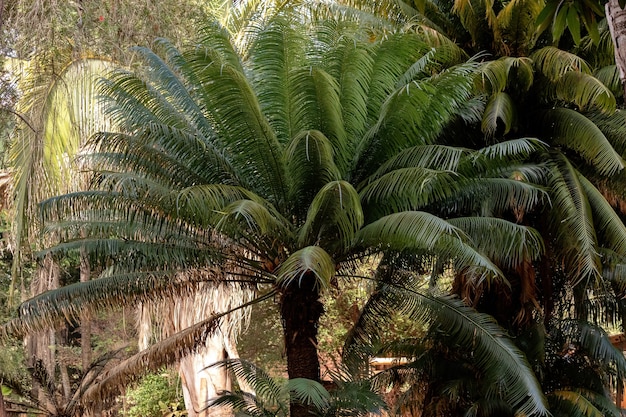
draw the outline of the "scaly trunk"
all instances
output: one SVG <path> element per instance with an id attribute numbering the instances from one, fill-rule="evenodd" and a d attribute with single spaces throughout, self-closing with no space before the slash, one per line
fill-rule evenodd
<path id="1" fill-rule="evenodd" d="M 620 73 L 620 78 L 622 86 L 625 92 L 624 96 L 624 100 L 626 100 L 626 11 L 619 6 L 618 0 L 609 0 L 605 6 L 605 10 L 607 21 L 613 41 L 614 47 L 615 61 Z"/>
<path id="2" fill-rule="evenodd" d="M 319 299 L 319 289 L 316 284 L 316 280 L 312 273 L 307 273 L 298 283 L 295 279 L 283 292 L 281 299 L 281 316 L 283 324 L 288 375 L 290 379 L 303 378 L 320 381 L 320 366 L 317 349 L 317 336 L 319 320 L 323 312 L 323 306 Z M 290 417 L 310 417 L 310 407 L 292 402 L 290 406 Z"/>

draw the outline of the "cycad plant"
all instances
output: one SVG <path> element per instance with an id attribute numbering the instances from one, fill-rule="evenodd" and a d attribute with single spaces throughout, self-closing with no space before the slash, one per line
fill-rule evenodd
<path id="1" fill-rule="evenodd" d="M 289 403 L 294 402 L 310 405 L 314 416 L 325 417 L 379 415 L 386 411 L 386 404 L 380 394 L 376 393 L 368 379 L 356 380 L 345 370 L 334 372 L 332 382 L 328 380 L 328 388 L 316 381 L 301 378 L 286 380 L 270 376 L 262 369 L 249 362 L 238 360 L 229 360 L 213 365 L 227 368 L 239 380 L 252 390 L 248 392 L 240 387 L 230 392 L 224 392 L 208 406 L 208 410 L 226 406 L 233 410 L 236 416 L 262 417 L 289 417 Z"/>
<path id="2" fill-rule="evenodd" d="M 474 77 L 482 66 L 476 60 L 442 70 L 455 56 L 448 43 L 434 49 L 429 37 L 399 31 L 380 35 L 364 31 L 349 18 L 322 21 L 304 26 L 293 14 L 284 12 L 251 26 L 251 37 L 243 57 L 226 29 L 216 24 L 206 26 L 199 43 L 181 52 L 166 41 L 160 41 L 157 52 L 140 47 L 144 65 L 136 72 L 118 70 L 102 81 L 101 90 L 110 115 L 120 130 L 95 134 L 82 162 L 94 172 L 93 189 L 46 200 L 42 207 L 48 236 L 58 243 L 42 251 L 42 255 L 84 250 L 108 267 L 99 279 L 43 294 L 21 305 L 18 317 L 3 328 L 9 334 L 45 327 L 81 311 L 168 298 L 207 283 L 229 282 L 258 289 L 257 302 L 273 299 L 280 305 L 289 378 L 321 379 L 316 337 L 321 312 L 320 293 L 342 279 L 353 278 L 362 261 L 377 264 L 377 273 L 365 279 L 393 280 L 401 287 L 418 261 L 421 271 L 456 271 L 473 284 L 508 282 L 499 264 L 513 270 L 536 259 L 542 249 L 536 231 L 507 220 L 461 212 L 453 198 L 466 202 L 471 193 L 488 193 L 499 207 L 523 207 L 540 198 L 543 191 L 506 173 L 538 145 L 531 140 L 520 140 L 473 152 L 435 143 L 458 116 L 473 119 Z M 225 313 L 194 324 L 125 362 L 84 396 L 85 401 L 114 393 L 112 386 L 191 351 L 218 328 Z M 512 355 L 518 359 L 503 377 L 511 387 L 507 401 L 527 414 L 546 415 L 546 403 L 523 355 L 512 346 L 497 340 L 484 358 Z M 470 317 L 463 310 L 449 308 L 450 301 L 417 292 L 421 315 L 447 318 L 439 324 L 461 340 L 491 338 L 502 331 L 496 326 L 476 328 L 462 324 Z M 310 406 L 292 402 L 290 411 L 293 416 L 307 416 Z"/>
<path id="3" fill-rule="evenodd" d="M 507 177 L 542 185 L 546 196 L 535 204 L 503 209 L 491 204 L 491 195 L 466 200 L 474 203 L 463 207 L 466 213 L 487 213 L 533 227 L 541 233 L 545 248 L 538 262 L 522 263 L 512 268 L 504 267 L 510 286 L 504 286 L 483 282 L 479 285 L 457 273 L 451 279 L 451 290 L 477 310 L 489 314 L 512 335 L 536 369 L 545 391 L 552 396 L 557 386 L 569 393 L 557 401 L 550 400 L 554 414 L 565 404 L 579 413 L 609 413 L 603 402 L 611 402 L 610 394 L 623 384 L 624 365 L 601 329 L 595 328 L 596 338 L 585 338 L 581 332 L 570 332 L 566 338 L 558 330 L 573 319 L 582 329 L 590 326 L 623 324 L 623 270 L 626 236 L 623 220 L 624 207 L 623 178 L 626 113 L 617 106 L 615 97 L 622 94 L 615 65 L 611 55 L 612 47 L 608 30 L 598 33 L 599 43 L 583 37 L 575 50 L 564 50 L 548 44 L 547 36 L 539 37 L 542 29 L 534 25 L 545 3 L 537 1 L 498 2 L 457 0 L 453 2 L 392 2 L 398 21 L 421 31 L 435 30 L 458 41 L 469 55 L 482 49 L 480 76 L 476 78 L 477 100 L 467 103 L 476 119 L 466 117 L 448 128 L 438 139 L 440 145 L 461 145 L 476 149 L 512 142 L 520 138 L 532 138 L 542 144 L 524 158 L 526 169 L 510 170 Z M 575 359 L 594 365 L 587 368 L 597 370 L 592 385 L 585 385 L 593 378 L 558 378 L 572 374 L 555 365 L 567 353 L 562 349 L 570 344 L 574 345 Z M 547 343 L 527 343 L 526 338 L 535 332 Z M 447 400 L 460 398 L 457 391 L 442 390 Z M 459 208 L 459 199 L 456 195 L 446 203 Z M 461 22 L 454 30 L 441 22 Z M 475 390 L 468 396 L 493 395 Z M 385 316 L 382 310 L 374 310 L 378 319 Z M 583 392 L 578 398 L 572 391 Z M 432 375 L 446 375 L 443 371 Z"/>

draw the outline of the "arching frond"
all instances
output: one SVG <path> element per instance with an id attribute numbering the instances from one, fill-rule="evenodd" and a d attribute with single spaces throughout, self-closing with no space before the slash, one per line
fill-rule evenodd
<path id="1" fill-rule="evenodd" d="M 486 136 L 492 137 L 497 133 L 498 127 L 503 125 L 503 129 L 502 133 L 505 135 L 508 134 L 514 123 L 516 114 L 514 103 L 510 96 L 504 92 L 500 92 L 490 97 L 484 114 L 481 127 Z"/>
<path id="2" fill-rule="evenodd" d="M 368 179 L 369 181 L 397 169 L 416 167 L 435 169 L 443 171 L 455 171 L 462 156 L 470 151 L 457 147 L 453 147 L 442 145 L 422 145 L 420 146 L 412 147 L 404 150 L 398 153 L 381 165 L 379 169 Z"/>
<path id="3" fill-rule="evenodd" d="M 242 187 L 223 184 L 203 184 L 184 188 L 176 195 L 176 209 L 181 217 L 188 219 L 193 219 L 193 222 L 204 227 L 210 226 L 214 226 L 223 214 L 222 212 L 223 208 L 239 200 L 246 199 L 262 204 L 264 200 L 247 189 Z"/>
<path id="4" fill-rule="evenodd" d="M 576 104 L 582 112 L 592 106 L 604 112 L 609 113 L 614 111 L 616 106 L 616 102 L 612 92 L 599 80 L 592 75 L 583 73 L 579 71 L 568 71 L 558 81 L 556 90 L 557 98 Z"/>
<path id="5" fill-rule="evenodd" d="M 390 249 L 398 252 L 408 250 L 436 253 L 444 259 L 453 259 L 457 268 L 471 271 L 480 277 L 502 278 L 502 273 L 487 257 L 477 251 L 468 243 L 465 234 L 459 229 L 442 219 L 424 212 L 408 211 L 389 215 L 364 226 L 356 237 L 357 245 Z"/>
<path id="6" fill-rule="evenodd" d="M 547 144 L 535 138 L 517 138 L 512 140 L 501 141 L 495 144 L 487 146 L 478 150 L 477 152 L 486 156 L 489 158 L 511 158 L 509 157 L 527 158 L 532 153 L 547 147 Z"/>
<path id="7" fill-rule="evenodd" d="M 501 219 L 481 217 L 451 218 L 448 222 L 462 230 L 472 239 L 478 249 L 499 265 L 512 268 L 525 261 L 537 259 L 543 251 L 543 244 L 541 236 L 536 230 Z"/>
<path id="8" fill-rule="evenodd" d="M 494 28 L 497 22 L 496 19 L 496 14 L 493 8 L 494 2 L 491 0 L 455 0 L 453 10 L 459 17 L 464 27 L 469 33 L 473 40 L 474 44 L 480 44 L 479 40 L 482 33 L 481 32 L 485 26 L 490 28 Z"/>
<path id="9" fill-rule="evenodd" d="M 369 130 L 359 145 L 354 160 L 354 166 L 362 169 L 366 167 L 377 168 L 381 161 L 386 160 L 403 149 L 418 145 L 432 144 L 443 128 L 460 110 L 465 102 L 471 97 L 472 77 L 478 66 L 475 62 L 458 66 L 435 77 L 408 84 L 385 98 L 378 119 Z"/>
<path id="10" fill-rule="evenodd" d="M 374 214 L 387 214 L 394 212 L 409 210 L 415 210 L 435 201 L 440 201 L 451 195 L 454 191 L 458 191 L 458 177 L 455 173 L 447 171 L 440 171 L 419 167 L 397 169 L 383 175 L 379 178 L 374 179 L 359 191 L 364 205 L 371 207 L 368 212 Z"/>
<path id="11" fill-rule="evenodd" d="M 604 246 L 607 246 L 621 256 L 626 256 L 626 227 L 621 219 L 598 189 L 586 178 L 582 175 L 579 175 L 579 181 L 585 192 L 593 213 L 595 227 L 606 242 Z"/>
<path id="12" fill-rule="evenodd" d="M 498 29 L 496 42 L 504 55 L 522 56 L 527 54 L 529 49 L 533 46 L 533 40 L 535 28 L 535 22 L 544 5 L 543 1 L 533 0 L 516 0 L 507 3 L 497 15 L 497 23 Z"/>
<path id="13" fill-rule="evenodd" d="M 277 217 L 264 205 L 256 201 L 244 199 L 236 201 L 224 207 L 220 211 L 221 217 L 215 228 L 216 230 L 234 238 L 239 237 L 244 237 L 253 241 L 257 238 L 262 236 L 274 234 L 281 234 L 287 242 L 291 233 L 290 226 L 282 217 Z"/>
<path id="14" fill-rule="evenodd" d="M 597 79 L 604 85 L 612 92 L 614 96 L 618 96 L 624 92 L 621 88 L 621 82 L 619 76 L 619 71 L 616 65 L 610 65 L 598 69 L 595 71 L 594 76 Z"/>
<path id="15" fill-rule="evenodd" d="M 346 171 L 348 156 L 345 149 L 347 137 L 343 121 L 343 115 L 341 109 L 341 101 L 338 81 L 321 68 L 313 67 L 306 67 L 293 71 L 289 82 L 299 86 L 291 98 L 292 132 L 297 134 L 301 132 L 316 129 L 322 132 L 333 146 L 335 153 L 335 163 L 339 168 L 341 173 Z"/>
<path id="16" fill-rule="evenodd" d="M 597 398 L 598 394 L 587 391 L 575 390 L 560 390 L 552 392 L 547 396 L 552 409 L 573 417 L 607 417 L 605 416 L 619 417 L 621 414 L 612 403 L 612 407 L 606 407 L 598 406 L 588 397 Z"/>
<path id="17" fill-rule="evenodd" d="M 258 94 L 258 98 L 263 112 L 276 133 L 280 142 L 285 143 L 297 133 L 292 118 L 289 97 L 293 95 L 294 84 L 290 82 L 290 71 L 301 66 L 304 59 L 304 33 L 300 33 L 289 24 L 289 17 L 283 16 L 270 21 L 268 25 L 260 25 L 250 49 L 250 54 L 247 65 L 252 69 L 253 78 L 252 82 Z"/>
<path id="18" fill-rule="evenodd" d="M 551 168 L 550 181 L 552 204 L 557 213 L 557 218 L 566 220 L 553 225 L 560 246 L 559 248 L 565 261 L 568 275 L 574 285 L 580 283 L 584 280 L 593 279 L 599 277 L 600 265 L 597 249 L 597 241 L 593 225 L 593 219 L 589 203 L 579 179 L 579 175 L 563 155 L 553 153 L 554 164 Z"/>
<path id="19" fill-rule="evenodd" d="M 554 144 L 565 146 L 577 152 L 603 175 L 610 175 L 624 168 L 624 161 L 598 127 L 590 120 L 580 113 L 566 108 L 558 108 L 544 112 L 543 116 L 540 121 L 543 132 L 547 135 L 551 136 Z"/>
<path id="20" fill-rule="evenodd" d="M 574 320 L 564 320 L 559 326 L 568 339 L 577 343 L 585 352 L 588 355 L 599 364 L 606 367 L 614 366 L 618 372 L 622 375 L 626 374 L 626 359 L 620 350 L 613 346 L 609 337 L 605 330 L 598 326 L 587 322 Z"/>
<path id="21" fill-rule="evenodd" d="M 301 201 L 301 206 L 306 207 L 323 186 L 329 182 L 339 180 L 342 176 L 334 161 L 335 151 L 333 145 L 323 133 L 317 130 L 306 130 L 298 133 L 290 142 L 284 157 L 290 182 L 290 190 L 294 200 Z"/>
<path id="22" fill-rule="evenodd" d="M 557 48 L 552 46 L 547 46 L 536 51 L 531 54 L 531 58 L 537 70 L 550 80 L 554 82 L 557 81 L 569 71 L 576 71 L 588 74 L 592 73 L 589 66 L 582 58 L 574 54 Z"/>
<path id="23" fill-rule="evenodd" d="M 472 351 L 472 359 L 477 367 L 484 372 L 487 383 L 493 386 L 507 387 L 504 389 L 494 389 L 493 395 L 504 400 L 508 404 L 519 412 L 529 415 L 548 415 L 547 402 L 536 378 L 524 355 L 507 336 L 505 331 L 499 327 L 493 318 L 485 314 L 478 313 L 457 299 L 449 297 L 437 297 L 405 289 L 400 285 L 386 285 L 380 288 L 373 299 L 368 302 L 363 310 L 368 319 L 374 320 L 371 327 L 367 326 L 373 332 L 377 328 L 384 328 L 384 322 L 389 319 L 388 313 L 400 309 L 411 316 L 416 321 L 435 326 L 444 337 L 448 346 L 458 346 Z M 364 320 L 362 315 L 360 322 Z"/>
<path id="24" fill-rule="evenodd" d="M 336 263 L 328 253 L 322 248 L 318 246 L 307 246 L 290 255 L 279 267 L 275 272 L 279 285 L 288 286 L 293 282 L 298 282 L 298 287 L 303 280 L 315 279 L 315 285 L 323 289 L 328 288 L 331 280 L 336 271 Z"/>
<path id="25" fill-rule="evenodd" d="M 334 181 L 327 184 L 320 190 L 311 203 L 308 211 L 306 221 L 300 230 L 299 245 L 323 244 L 325 246 L 337 246 L 342 249 L 346 249 L 351 246 L 355 235 L 364 222 L 364 216 L 359 196 L 351 184 L 345 181 Z"/>

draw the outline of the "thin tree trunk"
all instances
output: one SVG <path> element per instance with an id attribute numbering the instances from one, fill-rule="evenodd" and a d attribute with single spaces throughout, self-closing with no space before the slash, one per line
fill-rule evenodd
<path id="1" fill-rule="evenodd" d="M 620 78 L 622 86 L 624 90 L 624 99 L 626 102 L 626 11 L 619 6 L 618 0 L 609 0 L 605 6 L 605 10 L 607 21 L 613 41 L 615 57 L 615 61 L 620 73 Z"/>
<path id="2" fill-rule="evenodd" d="M 27 355 L 26 361 L 28 366 L 33 368 L 37 367 L 39 361 L 51 379 L 55 378 L 56 362 L 55 348 L 56 346 L 56 335 L 54 330 L 45 330 L 39 332 L 31 333 L 25 337 L 24 344 Z M 31 285 L 31 295 L 35 296 L 49 290 L 58 288 L 59 282 L 59 267 L 50 256 L 47 256 L 39 266 Z M 42 388 L 36 380 L 33 381 L 32 395 L 39 400 L 42 404 L 46 404 L 47 408 L 54 409 L 50 401 L 41 390 Z"/>
<path id="3" fill-rule="evenodd" d="M 83 374 L 87 372 L 91 363 L 92 358 L 91 335 L 91 323 L 89 314 L 85 312 L 81 312 L 80 317 L 81 341 L 81 357 Z M 85 282 L 89 281 L 91 272 L 89 260 L 85 250 L 81 248 L 80 263 L 80 282 Z"/>
<path id="4" fill-rule="evenodd" d="M 4 400 L 2 392 L 1 385 L 0 386 L 0 417 L 7 417 L 7 414 Z"/>
<path id="5" fill-rule="evenodd" d="M 281 298 L 281 315 L 284 333 L 288 375 L 290 379 L 303 378 L 320 381 L 320 366 L 317 348 L 317 336 L 319 320 L 323 312 L 323 306 L 319 299 L 319 289 L 316 284 L 316 280 L 312 273 L 307 273 L 298 283 L 295 279 L 284 291 Z M 290 417 L 311 417 L 310 407 L 291 402 L 290 407 Z"/>

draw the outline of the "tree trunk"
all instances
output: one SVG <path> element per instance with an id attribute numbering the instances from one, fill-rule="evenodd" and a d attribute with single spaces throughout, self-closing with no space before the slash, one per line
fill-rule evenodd
<path id="1" fill-rule="evenodd" d="M 54 330 L 49 329 L 38 332 L 34 332 L 27 335 L 24 340 L 27 366 L 31 368 L 36 368 L 39 362 L 51 379 L 55 379 L 56 363 L 56 335 Z M 31 295 L 33 297 L 46 291 L 58 288 L 59 284 L 59 267 L 50 256 L 47 256 L 38 267 L 31 285 Z M 36 398 L 50 410 L 55 408 L 43 391 L 38 381 L 34 378 L 33 382 L 32 395 Z"/>
<path id="2" fill-rule="evenodd" d="M 611 34 L 613 40 L 615 57 L 615 61 L 620 73 L 620 80 L 625 93 L 623 98 L 626 102 L 626 11 L 619 6 L 618 0 L 609 0 L 605 6 L 605 10 L 607 21 Z"/>
<path id="3" fill-rule="evenodd" d="M 319 299 L 319 289 L 316 284 L 316 280 L 312 273 L 307 273 L 298 283 L 295 279 L 284 291 L 281 298 L 281 313 L 284 335 L 288 375 L 290 379 L 303 378 L 320 381 L 320 366 L 317 348 L 317 336 L 319 320 L 323 312 L 323 306 Z M 310 407 L 292 402 L 290 406 L 290 417 L 310 417 Z"/>
<path id="4" fill-rule="evenodd" d="M 4 400 L 2 392 L 2 387 L 0 384 L 0 417 L 7 417 L 7 414 Z"/>
<path id="5" fill-rule="evenodd" d="M 89 368 L 92 359 L 91 336 L 91 323 L 89 314 L 85 312 L 81 312 L 80 315 L 81 343 L 81 353 L 82 371 L 84 375 Z M 89 281 L 91 272 L 89 260 L 85 250 L 81 248 L 80 261 L 80 282 L 85 282 Z"/>
<path id="6" fill-rule="evenodd" d="M 179 371 L 182 382 L 183 394 L 189 417 L 198 417 L 232 415 L 231 410 L 214 408 L 210 410 L 205 410 L 210 401 L 215 399 L 222 391 L 228 391 L 232 389 L 231 382 L 223 367 L 210 366 L 229 358 L 224 346 L 224 336 L 221 332 L 217 332 L 207 340 L 207 346 L 193 355 L 187 356 L 180 360 Z"/>

